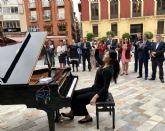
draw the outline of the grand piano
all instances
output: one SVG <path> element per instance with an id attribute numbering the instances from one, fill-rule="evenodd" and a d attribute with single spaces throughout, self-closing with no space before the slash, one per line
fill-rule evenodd
<path id="1" fill-rule="evenodd" d="M 69 68 L 64 69 L 56 68 L 51 68 L 50 63 L 47 68 L 44 68 L 35 70 L 36 64 L 38 60 L 40 54 L 43 47 L 46 36 L 46 32 L 36 32 L 34 33 L 27 33 L 25 39 L 22 43 L 17 44 L 3 47 L 0 47 L 0 105 L 12 105 L 25 104 L 29 108 L 36 108 L 40 110 L 44 110 L 47 114 L 48 118 L 49 130 L 54 131 L 55 129 L 55 118 L 57 122 L 59 118 L 59 109 L 65 107 L 69 107 L 71 102 L 72 96 L 78 81 L 78 76 L 71 75 L 71 69 Z M 49 59 L 47 56 L 47 58 L 49 64 Z"/>

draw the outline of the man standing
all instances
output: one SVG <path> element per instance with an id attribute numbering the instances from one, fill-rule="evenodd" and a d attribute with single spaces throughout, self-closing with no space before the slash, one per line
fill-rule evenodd
<path id="1" fill-rule="evenodd" d="M 148 78 L 148 62 L 150 57 L 149 53 L 151 52 L 149 52 L 151 48 L 151 44 L 148 40 L 149 37 L 148 34 L 144 34 L 143 39 L 143 43 L 140 43 L 139 46 L 138 51 L 139 65 L 139 76 L 136 78 L 142 78 L 142 69 L 144 64 L 145 72 L 145 80 L 149 79 Z"/>
<path id="2" fill-rule="evenodd" d="M 86 69 L 86 59 L 88 62 L 88 67 L 89 71 L 91 71 L 91 67 L 90 58 L 90 54 L 91 46 L 89 42 L 87 42 L 86 38 L 84 38 L 83 43 L 81 45 L 82 54 L 83 60 L 83 71 L 87 70 Z"/>
<path id="3" fill-rule="evenodd" d="M 137 33 L 137 37 L 134 42 L 133 44 L 134 48 L 134 61 L 135 59 L 134 68 L 134 72 L 137 72 L 138 68 L 138 48 L 140 43 L 142 43 L 142 41 L 141 34 L 139 33 Z"/>
<path id="4" fill-rule="evenodd" d="M 112 39 L 112 35 L 110 35 L 109 34 L 108 39 L 106 43 L 106 48 L 107 52 L 109 50 L 115 50 L 117 47 L 117 42 L 116 41 Z"/>
<path id="5" fill-rule="evenodd" d="M 152 77 L 148 80 L 155 80 L 156 76 L 156 70 L 158 65 L 159 69 L 159 78 L 162 83 L 164 83 L 164 81 L 163 74 L 164 76 L 163 67 L 164 56 L 165 48 L 165 43 L 160 40 L 162 39 L 161 35 L 157 35 L 156 38 L 157 42 L 152 45 L 151 52 L 152 68 Z"/>

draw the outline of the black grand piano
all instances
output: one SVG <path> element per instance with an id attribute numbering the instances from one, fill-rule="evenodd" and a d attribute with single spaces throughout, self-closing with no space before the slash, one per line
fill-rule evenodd
<path id="1" fill-rule="evenodd" d="M 39 56 L 43 47 L 46 36 L 45 32 L 33 33 L 27 33 L 25 39 L 22 43 L 3 47 L 0 47 L 0 105 L 8 105 L 25 104 L 29 108 L 35 108 L 43 110 L 47 113 L 49 126 L 50 131 L 55 131 L 55 125 L 54 121 L 59 119 L 59 109 L 70 106 L 71 101 L 73 92 L 75 89 L 78 79 L 78 77 L 71 74 L 71 69 L 69 68 L 63 69 L 55 68 L 51 69 L 50 64 L 48 68 L 44 68 L 36 70 L 35 69 L 36 64 Z M 48 57 L 47 59 L 49 64 Z"/>

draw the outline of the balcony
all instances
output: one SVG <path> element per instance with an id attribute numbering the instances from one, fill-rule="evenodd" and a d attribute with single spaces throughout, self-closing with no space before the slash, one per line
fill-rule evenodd
<path id="1" fill-rule="evenodd" d="M 50 5 L 49 1 L 45 2 L 42 2 L 42 7 L 50 7 Z"/>
<path id="2" fill-rule="evenodd" d="M 118 18 L 118 13 L 114 14 L 111 14 L 110 17 L 112 19 Z"/>
<path id="3" fill-rule="evenodd" d="M 91 20 L 98 20 L 100 18 L 97 16 L 91 16 Z"/>
<path id="4" fill-rule="evenodd" d="M 157 15 L 165 15 L 165 9 L 163 10 L 157 10 Z"/>
<path id="5" fill-rule="evenodd" d="M 67 35 L 67 31 L 58 31 L 58 35 Z"/>
<path id="6" fill-rule="evenodd" d="M 141 17 L 141 12 L 133 12 L 132 15 L 132 17 Z"/>
<path id="7" fill-rule="evenodd" d="M 64 6 L 64 0 L 57 0 L 56 2 L 58 7 L 59 6 L 61 6 L 59 7 Z"/>
<path id="8" fill-rule="evenodd" d="M 29 8 L 32 9 L 36 8 L 35 2 L 31 2 L 33 3 L 29 3 Z"/>

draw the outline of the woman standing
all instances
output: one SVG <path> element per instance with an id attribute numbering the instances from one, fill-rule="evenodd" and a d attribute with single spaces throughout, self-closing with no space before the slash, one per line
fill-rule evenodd
<path id="1" fill-rule="evenodd" d="M 66 45 L 64 45 L 62 41 L 60 41 L 60 44 L 61 45 L 57 46 L 57 55 L 59 60 L 60 66 L 60 68 L 65 68 L 66 62 L 66 52 L 67 50 Z"/>
<path id="2" fill-rule="evenodd" d="M 63 116 L 72 119 L 75 117 L 73 116 L 85 116 L 84 118 L 78 121 L 78 122 L 82 124 L 87 122 L 91 122 L 92 121 L 92 117 L 89 114 L 86 108 L 86 105 L 91 104 L 91 105 L 95 105 L 97 101 L 104 101 L 107 99 L 108 95 L 108 91 L 111 80 L 113 80 L 116 84 L 118 76 L 118 75 L 120 71 L 120 67 L 118 62 L 117 59 L 117 53 L 114 51 L 110 51 L 106 52 L 103 58 L 104 64 L 104 66 L 102 66 L 97 70 L 95 78 L 95 82 L 94 82 L 93 86 L 88 88 L 79 90 L 74 92 L 73 97 L 71 103 L 71 111 L 68 113 L 62 113 Z"/>
<path id="3" fill-rule="evenodd" d="M 99 57 L 102 61 L 104 53 L 106 49 L 106 45 L 105 45 L 103 40 L 100 40 L 98 45 L 99 53 Z"/>
<path id="4" fill-rule="evenodd" d="M 74 68 L 76 65 L 76 69 L 78 73 L 79 60 L 78 47 L 76 43 L 78 43 L 74 41 L 76 40 L 72 40 L 72 42 L 70 46 L 69 45 L 68 49 L 70 60 L 70 64 L 71 62 L 73 71 L 74 73 Z"/>
<path id="5" fill-rule="evenodd" d="M 123 74 L 128 75 L 128 70 L 129 64 L 131 57 L 130 50 L 131 52 L 131 47 L 130 42 L 128 38 L 124 38 L 124 41 L 122 42 L 120 50 L 121 50 L 121 55 L 122 69 L 122 74 L 120 75 L 125 75 Z"/>

